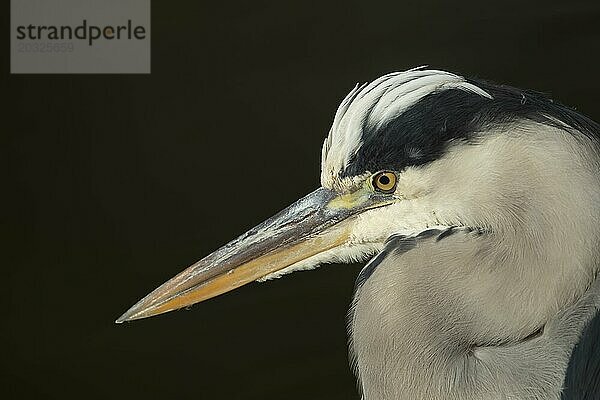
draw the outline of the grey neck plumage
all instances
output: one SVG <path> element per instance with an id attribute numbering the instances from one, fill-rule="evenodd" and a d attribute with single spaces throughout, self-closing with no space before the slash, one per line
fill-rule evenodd
<path id="1" fill-rule="evenodd" d="M 370 277 L 357 289 L 350 317 L 351 337 L 351 351 L 365 400 L 404 399 L 454 400 L 472 399 L 491 400 L 495 399 L 570 400 L 597 399 L 600 393 L 600 348 L 597 339 L 600 334 L 600 317 L 594 318 L 600 305 L 600 281 L 596 280 L 577 301 L 559 312 L 541 327 L 515 338 L 491 339 L 495 335 L 485 331 L 485 326 L 489 324 L 474 307 L 461 300 L 461 294 L 440 290 L 435 279 L 422 281 L 428 274 L 418 274 L 418 278 L 410 278 L 410 250 L 404 254 L 392 249 L 389 255 L 379 262 Z M 433 236 L 418 238 L 412 248 L 416 255 L 432 246 L 443 251 L 473 240 L 485 243 L 487 239 L 478 233 L 460 231 L 437 242 L 440 231 Z M 422 290 L 400 293 L 402 280 L 404 275 L 404 283 L 409 283 Z M 440 279 L 454 279 L 458 277 L 446 275 Z M 444 250 L 438 248 L 445 241 Z"/>

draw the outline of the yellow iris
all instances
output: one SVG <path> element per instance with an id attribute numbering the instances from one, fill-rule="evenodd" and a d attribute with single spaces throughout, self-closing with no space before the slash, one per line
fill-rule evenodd
<path id="1" fill-rule="evenodd" d="M 378 173 L 374 175 L 373 180 L 373 187 L 378 191 L 385 193 L 392 193 L 395 189 L 397 181 L 396 175 L 392 172 L 387 171 L 383 171 Z"/>

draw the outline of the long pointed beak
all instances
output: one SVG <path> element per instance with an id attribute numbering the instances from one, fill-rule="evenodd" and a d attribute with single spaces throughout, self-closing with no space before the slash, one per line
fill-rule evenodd
<path id="1" fill-rule="evenodd" d="M 149 317 L 191 305 L 224 293 L 313 256 L 341 245 L 348 241 L 350 234 L 349 217 L 361 211 L 383 205 L 381 200 L 362 190 L 350 195 L 342 195 L 325 188 L 320 188 L 308 195 L 191 266 L 147 295 L 116 320 L 117 323 Z"/>

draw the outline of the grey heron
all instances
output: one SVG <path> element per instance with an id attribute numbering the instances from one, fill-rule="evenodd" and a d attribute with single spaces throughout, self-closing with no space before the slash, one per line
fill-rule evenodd
<path id="1" fill-rule="evenodd" d="M 321 187 L 201 260 L 151 292 L 120 317 L 117 322 L 144 318 L 191 305 L 257 280 L 265 280 L 322 264 L 370 260 L 359 274 L 348 319 L 350 356 L 365 400 L 396 399 L 559 399 L 566 388 L 577 398 L 600 398 L 596 390 L 600 376 L 600 351 L 594 339 L 585 346 L 578 342 L 600 306 L 600 283 L 596 280 L 600 259 L 600 127 L 591 119 L 538 93 L 422 67 L 385 75 L 370 83 L 356 86 L 341 102 L 322 148 Z M 566 381 L 567 370 L 575 371 Z"/>

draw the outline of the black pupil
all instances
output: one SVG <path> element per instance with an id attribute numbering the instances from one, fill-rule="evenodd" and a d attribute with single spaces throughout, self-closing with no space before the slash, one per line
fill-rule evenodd
<path id="1" fill-rule="evenodd" d="M 379 182 L 383 185 L 388 185 L 390 182 L 390 178 L 388 176 L 384 175 L 382 175 L 381 177 L 380 175 Z"/>

